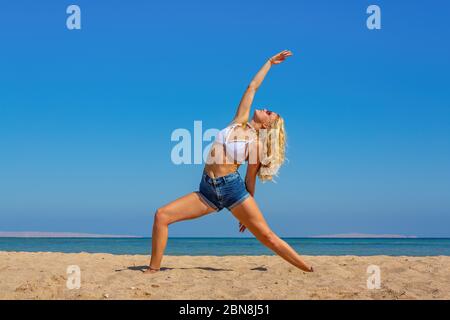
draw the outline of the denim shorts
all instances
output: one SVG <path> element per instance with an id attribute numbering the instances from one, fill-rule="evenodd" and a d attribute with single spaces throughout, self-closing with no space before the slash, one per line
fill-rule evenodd
<path id="1" fill-rule="evenodd" d="M 246 188 L 245 184 L 238 171 L 237 171 L 225 176 L 214 178 L 209 177 L 206 172 L 203 172 L 201 182 L 200 182 L 198 194 L 208 205 L 217 211 L 219 211 L 224 208 L 230 210 L 237 205 L 241 203 L 250 196 Z"/>

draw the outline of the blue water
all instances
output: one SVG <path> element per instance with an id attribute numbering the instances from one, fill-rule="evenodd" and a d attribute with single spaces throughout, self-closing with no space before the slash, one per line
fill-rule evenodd
<path id="1" fill-rule="evenodd" d="M 389 239 L 375 239 L 371 238 L 357 239 L 299 238 L 284 238 L 291 246 L 301 254 L 308 255 L 387 255 L 396 256 L 400 255 L 417 256 L 450 255 L 450 238 Z M 0 251 L 54 252 L 74 253 L 79 252 L 123 254 L 150 254 L 151 238 L 0 238 Z M 166 253 L 167 255 L 269 255 L 274 254 L 253 238 L 169 238 Z"/>

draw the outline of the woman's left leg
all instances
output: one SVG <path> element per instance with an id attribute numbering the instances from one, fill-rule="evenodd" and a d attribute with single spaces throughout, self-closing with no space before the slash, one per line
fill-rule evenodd
<path id="1" fill-rule="evenodd" d="M 306 263 L 303 260 L 291 246 L 277 236 L 268 226 L 256 202 L 252 196 L 251 196 L 241 203 L 230 210 L 236 218 L 251 232 L 255 235 L 255 237 L 270 249 L 276 253 L 281 257 L 290 263 L 304 271 L 310 272 L 314 270 Z"/>
<path id="2" fill-rule="evenodd" d="M 215 209 L 211 207 L 202 200 L 197 192 L 192 192 L 158 209 L 155 214 L 154 219 L 152 237 L 152 251 L 150 267 L 145 273 L 152 273 L 160 268 L 161 263 L 168 239 L 168 226 L 173 223 L 186 220 L 195 219 L 215 211 Z"/>

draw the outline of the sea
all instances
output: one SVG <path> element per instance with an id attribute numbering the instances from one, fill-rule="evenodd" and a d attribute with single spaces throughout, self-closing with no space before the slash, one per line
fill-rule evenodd
<path id="1" fill-rule="evenodd" d="M 363 256 L 378 255 L 401 256 L 436 256 L 441 255 L 450 256 L 450 238 L 282 238 L 288 243 L 301 255 L 350 255 Z M 0 238 L 0 251 L 31 252 L 52 252 L 75 253 L 83 252 L 94 253 L 107 253 L 119 255 L 125 254 L 130 255 L 149 255 L 151 251 L 151 238 Z M 219 256 L 234 255 L 271 255 L 275 254 L 254 238 L 187 238 L 169 238 L 165 254 L 170 255 L 215 255 Z"/>

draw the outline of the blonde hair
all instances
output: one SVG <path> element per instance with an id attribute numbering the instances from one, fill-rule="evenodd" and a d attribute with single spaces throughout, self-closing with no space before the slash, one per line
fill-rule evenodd
<path id="1" fill-rule="evenodd" d="M 269 181 L 273 181 L 273 177 L 277 175 L 279 169 L 285 160 L 286 132 L 285 134 L 284 119 L 279 115 L 278 118 L 274 121 L 269 129 L 265 130 L 260 130 L 260 140 L 262 144 L 262 150 L 261 165 L 257 173 L 260 180 L 264 182 Z"/>

